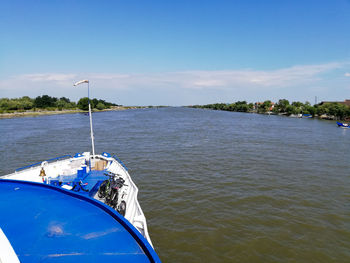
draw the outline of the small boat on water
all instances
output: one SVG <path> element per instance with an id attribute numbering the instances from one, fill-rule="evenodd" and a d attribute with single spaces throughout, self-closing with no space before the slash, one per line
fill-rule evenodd
<path id="1" fill-rule="evenodd" d="M 302 114 L 293 114 L 289 115 L 289 117 L 296 118 L 302 118 Z"/>
<path id="2" fill-rule="evenodd" d="M 350 128 L 350 125 L 347 123 L 345 123 L 337 122 L 338 127 L 345 128 Z"/>
<path id="3" fill-rule="evenodd" d="M 302 114 L 302 118 L 312 118 L 312 115 L 310 114 Z"/>
<path id="4" fill-rule="evenodd" d="M 91 107 L 89 102 L 89 108 L 92 148 L 92 153 L 88 152 L 77 153 L 73 156 L 66 155 L 39 162 L 16 169 L 14 173 L 2 176 L 0 180 L 0 262 L 161 262 L 154 249 L 148 231 L 145 216 L 137 199 L 138 189 L 132 180 L 125 165 L 117 156 L 104 152 L 100 154 L 95 154 L 92 124 Z M 88 79 L 74 84 L 89 83 Z"/>

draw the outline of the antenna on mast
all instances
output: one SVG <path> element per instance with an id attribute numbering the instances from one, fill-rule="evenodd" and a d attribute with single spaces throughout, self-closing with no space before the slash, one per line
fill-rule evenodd
<path id="1" fill-rule="evenodd" d="M 90 102 L 89 93 L 89 80 L 82 80 L 77 82 L 72 86 L 76 86 L 81 84 L 86 83 L 88 84 L 88 106 L 89 110 L 90 126 L 90 131 L 92 146 L 92 151 L 93 157 L 95 156 L 94 141 L 93 129 L 92 120 L 91 106 Z"/>

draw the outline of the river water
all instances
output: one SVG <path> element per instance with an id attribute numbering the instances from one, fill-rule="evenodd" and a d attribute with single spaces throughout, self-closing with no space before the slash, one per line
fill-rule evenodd
<path id="1" fill-rule="evenodd" d="M 309 119 L 297 119 L 285 117 L 183 108 L 162 108 L 93 113 L 96 152 L 116 153 L 129 169 L 131 176 L 140 189 L 139 200 L 147 219 L 150 235 L 156 250 L 163 262 L 346 262 L 350 262 L 350 130 L 337 128 L 334 122 Z M 89 119 L 85 114 L 72 114 L 8 119 L 0 119 L 0 174 L 7 174 L 22 166 L 61 155 L 90 150 Z"/>

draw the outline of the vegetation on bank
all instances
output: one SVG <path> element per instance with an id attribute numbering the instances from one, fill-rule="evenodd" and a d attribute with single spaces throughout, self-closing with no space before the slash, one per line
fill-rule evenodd
<path id="1" fill-rule="evenodd" d="M 190 107 L 197 108 L 203 108 L 215 110 L 220 110 L 240 112 L 245 112 L 268 113 L 291 116 L 292 115 L 305 114 L 309 114 L 313 117 L 317 116 L 325 118 L 332 119 L 342 120 L 350 118 L 350 107 L 340 103 L 327 103 L 312 105 L 308 102 L 303 103 L 298 101 L 290 103 L 287 99 L 280 99 L 275 105 L 269 100 L 267 100 L 262 103 L 248 103 L 245 101 L 239 101 L 231 104 L 227 103 L 219 103 L 203 105 L 195 105 Z"/>
<path id="2" fill-rule="evenodd" d="M 44 110 L 48 111 L 77 110 L 77 109 L 84 110 L 88 110 L 88 98 L 86 97 L 82 98 L 76 103 L 65 97 L 57 98 L 46 95 L 35 97 L 34 99 L 27 96 L 24 96 L 20 98 L 11 98 L 13 99 L 5 98 L 0 98 L 0 113 L 9 113 L 16 112 L 33 111 Z M 102 110 L 112 108 L 110 107 L 119 105 L 113 103 L 107 102 L 103 100 L 94 98 L 90 100 L 91 105 L 92 109 Z"/>

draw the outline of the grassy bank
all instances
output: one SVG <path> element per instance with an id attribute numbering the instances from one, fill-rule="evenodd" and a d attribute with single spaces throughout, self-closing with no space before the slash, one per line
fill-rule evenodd
<path id="1" fill-rule="evenodd" d="M 88 97 L 81 98 L 77 103 L 72 101 L 68 98 L 64 97 L 58 98 L 47 95 L 43 95 L 35 98 L 31 98 L 27 96 L 25 96 L 18 98 L 0 98 L 0 118 L 8 118 L 30 116 L 50 115 L 59 114 L 70 114 L 75 113 L 84 112 L 88 111 L 88 105 L 90 100 L 91 107 L 94 112 L 102 111 L 117 110 L 122 110 L 130 108 L 119 105 L 99 99 L 94 98 L 89 100 Z"/>
<path id="2" fill-rule="evenodd" d="M 53 109 L 51 110 L 34 110 L 36 111 L 31 110 L 27 110 L 13 111 L 4 113 L 0 113 L 0 119 L 8 118 L 25 117 L 29 117 L 47 115 L 68 114 L 81 113 L 85 113 L 88 111 L 77 109 L 65 109 L 61 110 L 57 109 Z M 146 107 L 130 106 L 113 106 L 109 108 L 101 110 L 94 109 L 93 112 L 94 112 L 117 111 L 131 109 L 141 108 L 145 108 Z"/>

